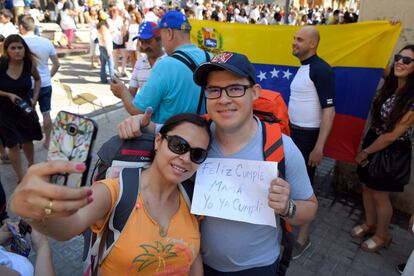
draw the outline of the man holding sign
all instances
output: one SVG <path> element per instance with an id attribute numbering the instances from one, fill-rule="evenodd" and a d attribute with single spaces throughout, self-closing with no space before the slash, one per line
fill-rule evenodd
<path id="1" fill-rule="evenodd" d="M 264 161 L 263 142 L 264 129 L 258 118 L 253 115 L 252 102 L 260 96 L 261 88 L 256 82 L 256 76 L 255 69 L 245 55 L 227 52 L 218 55 L 209 62 L 199 66 L 194 74 L 194 79 L 197 84 L 205 88 L 205 92 L 208 114 L 212 122 L 211 127 L 213 135 L 212 145 L 209 154 L 210 158 Z M 201 223 L 202 247 L 205 275 L 230 275 L 234 273 L 238 275 L 276 275 L 280 250 L 280 241 L 281 229 L 270 225 L 250 223 L 242 221 L 236 221 L 236 217 L 229 219 L 207 216 Z M 283 216 L 291 224 L 299 225 L 310 222 L 314 218 L 317 208 L 317 200 L 311 187 L 304 160 L 298 149 L 289 137 L 282 135 L 283 148 L 282 152 L 285 166 L 285 180 L 277 177 L 268 183 L 267 198 L 267 205 L 279 216 Z M 139 115 L 129 118 L 120 124 L 118 128 L 121 138 L 129 138 L 137 136 L 141 133 L 141 127 L 147 126 L 147 131 L 155 131 L 155 124 L 149 124 L 150 115 Z M 217 167 L 217 161 L 204 168 L 206 172 Z M 251 206 L 248 210 L 251 214 L 255 213 L 261 206 Z M 236 175 L 237 163 L 233 169 Z M 230 173 L 227 167 L 226 174 Z"/>

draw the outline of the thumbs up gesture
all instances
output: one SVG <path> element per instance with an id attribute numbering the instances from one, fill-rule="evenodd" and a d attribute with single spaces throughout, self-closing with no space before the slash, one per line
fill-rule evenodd
<path id="1" fill-rule="evenodd" d="M 151 122 L 152 111 L 153 111 L 152 107 L 147 107 L 145 113 L 129 117 L 123 121 L 118 125 L 118 135 L 123 139 L 129 139 L 141 136 L 144 132 L 153 133 L 155 132 L 155 124 Z"/>

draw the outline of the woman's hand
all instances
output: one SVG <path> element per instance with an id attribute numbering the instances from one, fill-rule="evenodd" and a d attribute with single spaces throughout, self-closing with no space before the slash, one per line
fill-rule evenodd
<path id="1" fill-rule="evenodd" d="M 365 160 L 368 158 L 368 154 L 364 151 L 360 151 L 357 155 L 355 159 L 355 161 L 359 164 L 360 164 Z"/>
<path id="2" fill-rule="evenodd" d="M 36 107 L 37 99 L 35 100 L 36 99 L 31 99 L 31 105 L 34 109 Z"/>
<path id="3" fill-rule="evenodd" d="M 70 188 L 49 183 L 48 180 L 51 175 L 59 173 L 82 173 L 85 169 L 85 165 L 81 163 L 70 162 L 66 161 L 54 161 L 36 164 L 30 167 L 20 183 L 15 190 L 10 199 L 10 207 L 12 212 L 22 217 L 30 218 L 39 220 L 44 218 L 61 217 L 69 216 L 77 212 L 79 209 L 92 202 L 92 190 L 85 188 Z"/>
<path id="4" fill-rule="evenodd" d="M 43 248 L 45 247 L 49 247 L 49 245 L 47 237 L 36 230 L 34 229 L 32 229 L 31 238 L 33 250 L 34 248 L 35 252 L 37 252 Z"/>
<path id="5" fill-rule="evenodd" d="M 20 101 L 22 100 L 21 97 L 18 96 L 12 93 L 9 93 L 9 98 L 12 103 L 15 104 L 18 102 L 16 101 Z"/>

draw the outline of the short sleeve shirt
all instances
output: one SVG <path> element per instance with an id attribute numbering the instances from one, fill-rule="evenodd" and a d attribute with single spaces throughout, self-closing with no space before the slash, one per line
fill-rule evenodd
<path id="1" fill-rule="evenodd" d="M 48 64 L 49 58 L 52 56 L 57 56 L 56 51 L 52 43 L 48 39 L 34 35 L 22 36 L 32 52 L 35 53 L 38 58 L 37 63 L 37 69 L 39 73 L 41 80 L 41 87 L 51 86 L 51 79 L 50 72 Z"/>
<path id="2" fill-rule="evenodd" d="M 100 267 L 100 275 L 187 275 L 193 262 L 199 253 L 200 236 L 198 222 L 196 218 L 192 215 L 180 192 L 180 202 L 178 211 L 173 216 L 165 236 L 160 236 L 160 229 L 158 223 L 149 215 L 140 194 L 136 206 L 132 212 L 119 238 Z M 101 182 L 110 190 L 112 209 L 113 209 L 119 193 L 119 184 L 118 179 L 108 179 Z M 94 224 L 91 229 L 97 233 L 102 233 L 103 227 L 99 228 Z M 109 213 L 105 219 L 105 224 L 110 216 Z"/>
<path id="3" fill-rule="evenodd" d="M 201 88 L 193 80 L 193 72 L 182 62 L 172 57 L 167 56 L 158 61 L 152 69 L 151 74 L 145 85 L 140 90 L 136 95 L 133 101 L 134 106 L 143 112 L 150 106 L 153 108 L 152 120 L 156 123 L 164 123 L 170 117 L 179 113 L 186 112 L 196 112 L 200 98 Z M 205 52 L 192 44 L 179 46 L 176 50 L 181 50 L 190 56 L 196 64 L 200 64 L 206 61 Z M 200 113 L 205 113 L 205 105 L 203 105 Z"/>
<path id="4" fill-rule="evenodd" d="M 151 73 L 152 68 L 148 60 L 147 55 L 144 54 L 138 58 L 135 64 L 132 74 L 130 82 L 130 86 L 136 88 L 140 88 L 144 86 L 148 79 Z M 166 56 L 165 54 L 159 58 L 158 57 L 157 62 L 162 58 Z"/>
<path id="5" fill-rule="evenodd" d="M 258 267 L 265 266 L 273 264 L 279 255 L 280 249 L 279 239 L 281 234 L 280 228 L 229 220 L 207 216 L 201 222 L 202 246 L 202 255 L 204 263 L 217 270 L 224 272 L 231 272 Z M 304 160 L 300 152 L 289 136 L 282 135 L 286 172 L 286 181 L 290 184 L 291 190 L 291 198 L 297 200 L 307 200 L 314 194 L 308 177 Z M 225 156 L 214 135 L 211 148 L 209 151 L 209 157 L 216 158 L 227 158 L 253 160 L 263 161 L 263 155 L 262 128 L 259 122 L 256 134 L 247 145 L 238 152 L 231 155 Z M 215 123 L 212 122 L 212 133 L 214 134 Z"/>
<path id="6" fill-rule="evenodd" d="M 301 62 L 302 64 L 298 70 L 290 86 L 290 96 L 288 109 L 289 111 L 289 118 L 292 124 L 303 127 L 314 128 L 319 128 L 320 126 L 322 115 L 322 109 L 335 106 L 335 76 L 331 66 L 322 59 L 316 55 L 315 55 Z"/>

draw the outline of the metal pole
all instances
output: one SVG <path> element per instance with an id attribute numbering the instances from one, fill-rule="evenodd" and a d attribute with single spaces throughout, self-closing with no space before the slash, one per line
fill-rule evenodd
<path id="1" fill-rule="evenodd" d="M 289 12 L 290 0 L 286 0 L 285 9 L 284 20 L 286 25 L 288 25 L 289 24 L 288 20 L 289 16 Z"/>

